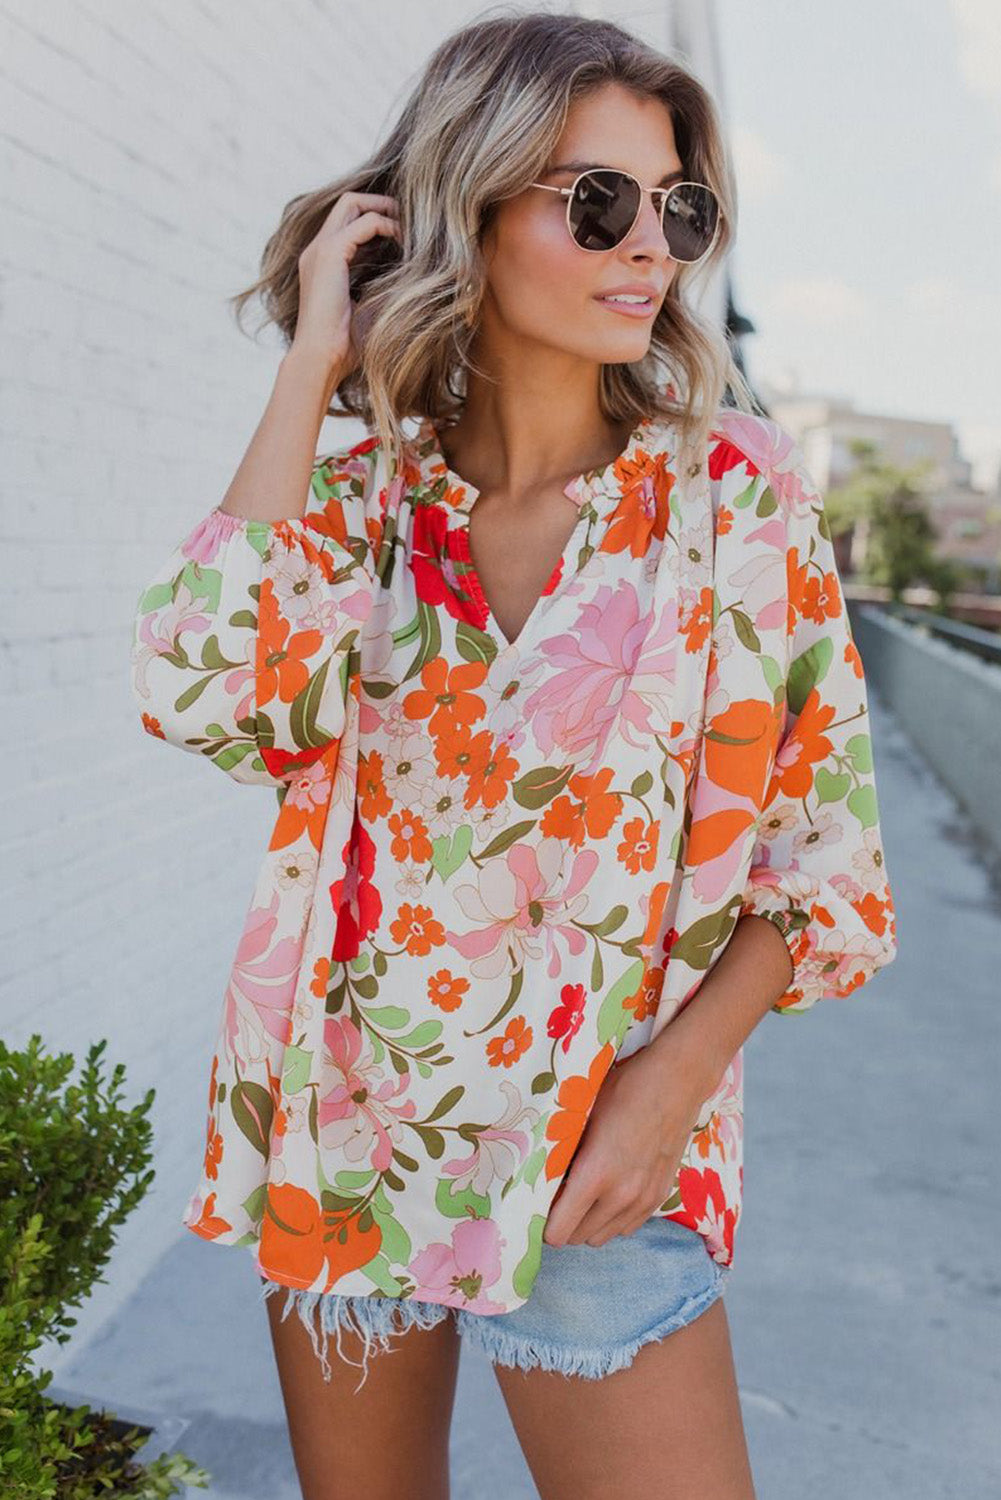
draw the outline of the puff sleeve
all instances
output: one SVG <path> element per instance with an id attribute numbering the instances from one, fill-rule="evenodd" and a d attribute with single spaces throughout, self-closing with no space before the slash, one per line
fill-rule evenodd
<path id="1" fill-rule="evenodd" d="M 823 503 L 798 444 L 793 444 L 779 471 L 769 470 L 768 481 L 786 516 L 787 656 L 784 723 L 765 793 L 740 910 L 771 919 L 786 940 L 794 968 L 790 987 L 771 1009 L 784 1014 L 803 1013 L 819 1000 L 849 996 L 896 956 L 894 910 L 881 834 L 864 672 L 852 634 Z"/>
<path id="2" fill-rule="evenodd" d="M 313 470 L 305 515 L 271 522 L 248 520 L 214 508 L 171 551 L 142 590 L 135 615 L 130 660 L 132 689 L 146 732 L 204 758 L 238 782 L 281 788 L 320 757 L 343 734 L 350 680 L 357 667 L 356 640 L 374 602 L 373 548 L 367 530 L 365 499 L 374 461 L 370 448 L 360 444 L 346 455 L 318 458 Z"/>

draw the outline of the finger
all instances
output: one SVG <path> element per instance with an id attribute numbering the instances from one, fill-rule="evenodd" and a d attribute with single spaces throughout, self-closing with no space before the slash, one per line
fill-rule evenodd
<path id="1" fill-rule="evenodd" d="M 572 1237 L 582 1216 L 588 1212 L 595 1199 L 595 1192 L 582 1181 L 578 1185 L 571 1172 L 571 1178 L 567 1181 L 551 1207 L 543 1233 L 545 1243 L 558 1247 L 566 1243 L 576 1242 Z"/>

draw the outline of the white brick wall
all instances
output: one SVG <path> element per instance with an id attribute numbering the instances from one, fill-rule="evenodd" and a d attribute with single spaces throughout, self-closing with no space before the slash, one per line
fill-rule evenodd
<path id="1" fill-rule="evenodd" d="M 335 176 L 369 150 L 436 41 L 473 9 L 440 1 L 430 13 L 401 2 L 354 7 L 303 0 L 177 0 L 133 5 L 124 0 L 6 0 L 0 20 L 0 429 L 5 576 L 0 619 L 0 721 L 6 770 L 0 800 L 5 880 L 0 915 L 0 1026 L 11 1046 L 38 1029 L 49 1048 L 83 1055 L 90 1041 L 106 1035 L 110 1062 L 125 1062 L 130 1102 L 155 1085 L 156 1183 L 122 1231 L 107 1277 L 78 1316 L 74 1353 L 135 1287 L 173 1238 L 200 1167 L 208 1069 L 226 976 L 276 809 L 272 792 L 243 786 L 144 734 L 129 686 L 127 661 L 134 606 L 146 578 L 176 540 L 222 496 L 267 399 L 281 348 L 271 329 L 256 343 L 238 331 L 224 299 L 254 278 L 262 245 L 289 197 Z M 330 421 L 320 443 L 353 442 L 364 433 L 356 423 Z M 66 1351 L 51 1350 L 46 1359 L 57 1371 Z"/>

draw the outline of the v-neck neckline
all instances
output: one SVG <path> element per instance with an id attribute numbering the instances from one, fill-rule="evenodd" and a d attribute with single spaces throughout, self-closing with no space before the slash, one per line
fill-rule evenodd
<path id="1" fill-rule="evenodd" d="M 442 500 L 453 541 L 458 544 L 465 570 L 462 578 L 474 596 L 485 621 L 483 631 L 492 638 L 499 654 L 511 657 L 524 653 L 528 635 L 558 589 L 581 570 L 570 563 L 583 526 L 590 521 L 599 526 L 622 497 L 622 487 L 616 471 L 629 462 L 641 442 L 648 437 L 654 425 L 654 417 L 640 416 L 623 449 L 608 462 L 573 476 L 562 490 L 576 506 L 579 514 L 562 552 L 516 637 L 511 641 L 499 625 L 487 598 L 469 547 L 469 517 L 481 491 L 453 470 L 445 457 L 436 425 L 429 417 L 420 421 L 416 440 L 422 476 L 428 485 L 445 481 L 445 492 Z"/>

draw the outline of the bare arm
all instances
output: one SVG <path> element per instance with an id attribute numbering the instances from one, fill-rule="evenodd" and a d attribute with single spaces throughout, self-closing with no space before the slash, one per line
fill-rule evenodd
<path id="1" fill-rule="evenodd" d="M 268 522 L 304 516 L 320 430 L 333 394 L 342 377 L 340 363 L 334 363 L 321 350 L 296 346 L 295 340 L 281 361 L 267 406 L 219 508 L 230 515 Z"/>
<path id="2" fill-rule="evenodd" d="M 299 302 L 294 339 L 282 360 L 269 401 L 218 510 L 241 518 L 266 522 L 302 518 L 305 512 L 320 430 L 334 391 L 358 361 L 354 307 L 350 298 L 349 271 L 357 246 L 377 235 L 401 238 L 396 200 L 388 195 L 348 192 L 338 198 L 319 231 L 298 257 Z"/>

